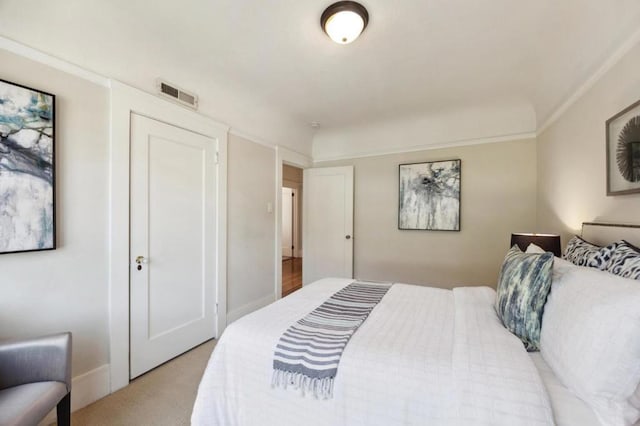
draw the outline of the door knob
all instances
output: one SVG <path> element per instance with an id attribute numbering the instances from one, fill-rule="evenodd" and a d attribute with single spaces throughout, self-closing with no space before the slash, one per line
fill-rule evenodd
<path id="1" fill-rule="evenodd" d="M 137 256 L 135 260 L 135 263 L 139 265 L 142 264 L 146 264 L 148 263 L 148 259 L 143 256 Z"/>
<path id="2" fill-rule="evenodd" d="M 346 235 L 346 237 L 344 237 L 348 240 L 352 238 L 351 237 L 350 235 Z"/>

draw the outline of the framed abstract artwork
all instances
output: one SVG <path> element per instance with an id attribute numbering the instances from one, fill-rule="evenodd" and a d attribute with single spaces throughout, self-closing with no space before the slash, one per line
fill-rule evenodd
<path id="1" fill-rule="evenodd" d="M 460 231 L 461 160 L 457 160 L 440 161 L 406 164 L 399 165 L 399 205 L 398 228 L 402 230 L 429 230 Z"/>
<path id="2" fill-rule="evenodd" d="M 0 79 L 0 254 L 56 249 L 55 217 L 55 95 L 6 81 Z"/>
<path id="3" fill-rule="evenodd" d="M 636 193 L 640 193 L 640 100 L 617 114 L 606 121 L 607 167 L 607 195 L 618 195 Z"/>

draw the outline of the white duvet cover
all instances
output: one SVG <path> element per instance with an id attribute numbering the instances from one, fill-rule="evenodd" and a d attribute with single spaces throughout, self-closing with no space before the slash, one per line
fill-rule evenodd
<path id="1" fill-rule="evenodd" d="M 200 385 L 192 416 L 193 425 L 324 425 L 539 425 L 553 424 L 553 417 L 545 389 L 535 367 L 520 341 L 502 326 L 493 309 L 495 291 L 486 287 L 447 290 L 400 284 L 394 285 L 354 335 L 344 351 L 338 370 L 332 399 L 318 400 L 311 395 L 303 396 L 296 389 L 271 388 L 273 352 L 280 335 L 294 322 L 314 309 L 330 296 L 354 280 L 338 279 L 323 279 L 228 326 L 214 351 Z"/>

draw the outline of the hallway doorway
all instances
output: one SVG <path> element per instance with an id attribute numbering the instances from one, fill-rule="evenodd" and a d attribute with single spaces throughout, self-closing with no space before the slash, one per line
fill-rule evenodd
<path id="1" fill-rule="evenodd" d="M 282 266 L 282 298 L 301 288 L 302 286 L 302 258 L 291 258 L 287 259 L 283 259 Z"/>
<path id="2" fill-rule="evenodd" d="M 282 204 L 281 213 L 282 217 L 281 240 L 282 262 L 282 297 L 283 297 L 302 287 L 302 225 L 301 227 L 302 208 L 303 170 L 299 168 L 283 164 L 282 169 Z"/>

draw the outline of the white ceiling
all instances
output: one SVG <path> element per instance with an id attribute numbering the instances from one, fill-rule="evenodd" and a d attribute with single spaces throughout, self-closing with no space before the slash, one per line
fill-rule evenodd
<path id="1" fill-rule="evenodd" d="M 640 27 L 640 0 L 362 0 L 370 14 L 370 23 L 360 39 L 349 45 L 334 44 L 321 30 L 318 18 L 331 1 L 197 0 L 179 1 L 105 0 L 0 0 L 0 34 L 78 65 L 150 91 L 159 76 L 200 95 L 202 110 L 232 125 L 244 121 L 244 127 L 267 138 L 311 138 L 309 123 L 319 121 L 323 130 L 395 119 L 409 115 L 427 115 L 454 108 L 471 108 L 510 103 L 531 105 L 539 125 Z M 292 129 L 287 135 L 266 129 L 275 125 Z"/>

